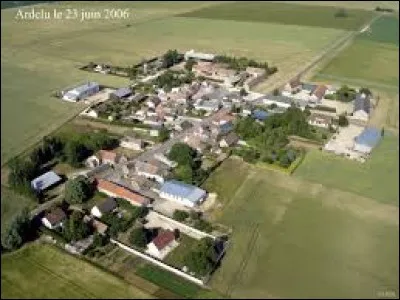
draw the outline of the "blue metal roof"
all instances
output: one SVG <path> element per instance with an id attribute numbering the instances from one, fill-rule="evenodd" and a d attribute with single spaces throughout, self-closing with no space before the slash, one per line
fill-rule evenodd
<path id="1" fill-rule="evenodd" d="M 45 173 L 31 181 L 31 184 L 32 188 L 38 191 L 41 191 L 46 189 L 56 183 L 60 181 L 61 181 L 61 179 L 55 172 L 51 171 Z"/>
<path id="2" fill-rule="evenodd" d="M 124 88 L 119 88 L 119 89 L 113 92 L 113 94 L 120 98 L 128 96 L 133 93 L 132 92 L 131 89 L 127 87 L 122 87 Z"/>
<path id="3" fill-rule="evenodd" d="M 74 89 L 76 91 L 80 94 L 87 91 L 91 89 L 99 86 L 99 84 L 95 82 L 89 82 L 84 84 L 80 86 L 79 86 Z"/>
<path id="4" fill-rule="evenodd" d="M 187 199 L 191 202 L 195 203 L 197 202 L 206 195 L 206 191 L 201 189 L 197 187 L 180 181 L 174 180 L 169 180 L 171 181 L 166 181 L 161 188 L 160 192 L 162 192 L 173 195 L 181 197 Z"/>
<path id="5" fill-rule="evenodd" d="M 355 142 L 358 144 L 366 145 L 367 146 L 372 147 L 372 148 L 376 146 L 380 140 L 381 136 L 381 132 L 377 129 L 372 127 L 366 127 L 361 134 L 355 138 Z"/>
<path id="6" fill-rule="evenodd" d="M 225 134 L 228 133 L 233 130 L 233 124 L 231 122 L 227 122 L 220 125 L 220 130 L 221 134 Z"/>
<path id="7" fill-rule="evenodd" d="M 253 111 L 252 116 L 255 119 L 260 120 L 262 121 L 266 119 L 270 116 L 270 112 L 269 114 L 268 112 L 263 110 L 258 110 L 258 109 Z"/>

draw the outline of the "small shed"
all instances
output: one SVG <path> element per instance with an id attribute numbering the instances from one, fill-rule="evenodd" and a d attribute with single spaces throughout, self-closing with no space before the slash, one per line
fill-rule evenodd
<path id="1" fill-rule="evenodd" d="M 63 179 L 53 171 L 49 171 L 36 178 L 31 181 L 31 185 L 34 190 L 39 191 L 43 191 L 58 183 Z"/>

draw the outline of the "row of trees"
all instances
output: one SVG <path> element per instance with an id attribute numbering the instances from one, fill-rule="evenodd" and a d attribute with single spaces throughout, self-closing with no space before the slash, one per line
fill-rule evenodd
<path id="1" fill-rule="evenodd" d="M 163 56 L 163 60 L 162 67 L 164 68 L 168 68 L 180 62 L 184 59 L 184 55 L 178 52 L 176 49 L 172 50 L 170 48 Z"/>
<path id="2" fill-rule="evenodd" d="M 2 235 L 2 247 L 8 250 L 13 250 L 17 249 L 22 246 L 24 242 L 25 242 L 31 238 L 33 233 L 31 222 L 29 215 L 29 211 L 27 209 L 23 209 L 19 214 L 15 216 L 8 226 L 5 231 Z"/>
<path id="3" fill-rule="evenodd" d="M 160 88 L 162 88 L 167 92 L 171 91 L 172 88 L 181 86 L 183 84 L 190 84 L 195 78 L 195 76 L 193 72 L 189 72 L 183 73 L 170 70 L 167 70 L 167 71 L 153 80 L 153 84 L 157 85 Z"/>
<path id="4" fill-rule="evenodd" d="M 193 227 L 199 230 L 207 232 L 211 232 L 213 229 L 212 224 L 208 222 L 201 218 L 201 214 L 197 212 L 193 211 L 189 212 L 182 210 L 175 210 L 173 214 L 173 219 L 178 220 L 176 221 L 182 222 L 187 221 L 189 218 L 189 221 Z"/>
<path id="5" fill-rule="evenodd" d="M 217 262 L 218 254 L 214 246 L 214 241 L 210 238 L 204 238 L 199 240 L 196 246 L 193 247 L 194 250 L 188 253 L 184 258 L 184 262 L 190 271 L 194 272 L 200 276 L 204 276 L 210 273 L 214 268 Z"/>
<path id="6" fill-rule="evenodd" d="M 215 57 L 215 61 L 219 63 L 223 63 L 228 65 L 229 67 L 230 68 L 239 71 L 243 71 L 248 67 L 252 67 L 265 69 L 266 73 L 269 75 L 276 73 L 278 70 L 275 66 L 270 68 L 267 62 L 256 62 L 255 60 L 246 58 L 247 57 L 242 57 L 238 58 L 229 56 L 221 55 Z"/>
<path id="7" fill-rule="evenodd" d="M 189 184 L 197 184 L 203 181 L 203 179 L 207 176 L 207 172 L 201 168 L 201 160 L 198 155 L 197 151 L 184 143 L 177 143 L 172 146 L 170 151 L 168 155 L 169 159 L 177 162 L 179 166 L 174 169 L 174 175 L 176 179 L 180 180 Z"/>

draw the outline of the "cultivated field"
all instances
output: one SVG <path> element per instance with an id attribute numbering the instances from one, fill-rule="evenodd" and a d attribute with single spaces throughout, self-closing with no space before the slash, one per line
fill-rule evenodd
<path id="1" fill-rule="evenodd" d="M 326 152 L 317 151 L 312 151 L 307 154 L 303 162 L 295 172 L 294 175 L 299 178 L 321 183 L 326 186 L 337 188 L 358 194 L 362 196 L 371 198 L 383 203 L 393 204 L 398 206 L 399 202 L 398 194 L 399 190 L 398 182 L 399 178 L 399 148 L 398 137 L 388 132 L 387 131 L 385 136 L 381 143 L 373 150 L 371 158 L 363 164 L 351 161 Z"/>
<path id="2" fill-rule="evenodd" d="M 271 297 L 275 298 L 308 297 L 348 297 L 353 298 L 366 297 L 373 298 L 386 293 L 391 299 L 398 296 L 398 207 L 378 203 L 373 200 L 308 182 L 294 177 L 249 166 L 242 167 L 243 163 L 237 160 L 230 159 L 223 164 L 219 170 L 210 177 L 205 186 L 220 187 L 218 196 L 227 201 L 217 219 L 221 222 L 233 227 L 232 244 L 220 268 L 212 278 L 212 286 L 224 295 L 241 298 L 256 298 Z M 230 180 L 241 184 L 229 184 Z M 244 179 L 242 172 L 248 170 Z M 240 172 L 231 172 L 239 168 Z"/>
<path id="3" fill-rule="evenodd" d="M 214 19 L 257 22 L 262 22 L 304 26 L 311 26 L 342 29 L 347 30 L 355 30 L 372 18 L 374 13 L 369 11 L 352 9 L 347 9 L 348 17 L 344 18 L 336 18 L 335 14 L 338 10 L 337 8 L 322 6 L 308 6 L 285 3 L 261 2 L 237 2 L 235 3 L 225 3 L 208 7 L 182 14 L 181 16 L 197 18 Z"/>
<path id="4" fill-rule="evenodd" d="M 382 43 L 387 43 L 399 46 L 399 20 L 398 16 L 383 16 L 376 20 L 369 29 L 360 34 L 359 38 L 371 41 Z"/>
<path id="5" fill-rule="evenodd" d="M 313 5 L 330 6 L 346 8 L 351 9 L 355 9 L 374 10 L 378 6 L 384 8 L 390 8 L 394 9 L 398 11 L 399 9 L 399 1 L 283 1 L 289 3 L 309 5 Z M 276 2 L 284 2 L 282 1 L 273 1 Z"/>
<path id="6" fill-rule="evenodd" d="M 1 295 L 2 298 L 101 298 L 154 298 L 150 295 L 116 277 L 88 263 L 66 254 L 62 252 L 58 249 L 48 245 L 33 244 L 27 246 L 16 252 L 9 254 L 2 255 L 1 259 L 2 267 L 2 273 L 1 280 L 2 284 Z"/>

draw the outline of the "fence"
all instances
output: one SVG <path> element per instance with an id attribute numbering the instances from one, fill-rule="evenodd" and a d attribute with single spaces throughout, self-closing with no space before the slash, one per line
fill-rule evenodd
<path id="1" fill-rule="evenodd" d="M 203 281 L 188 274 L 187 274 L 180 270 L 170 266 L 152 257 L 141 252 L 131 248 L 120 242 L 113 239 L 110 239 L 111 243 L 118 245 L 121 248 L 146 260 L 166 270 L 171 272 L 192 282 L 202 287 L 205 287 Z"/>

